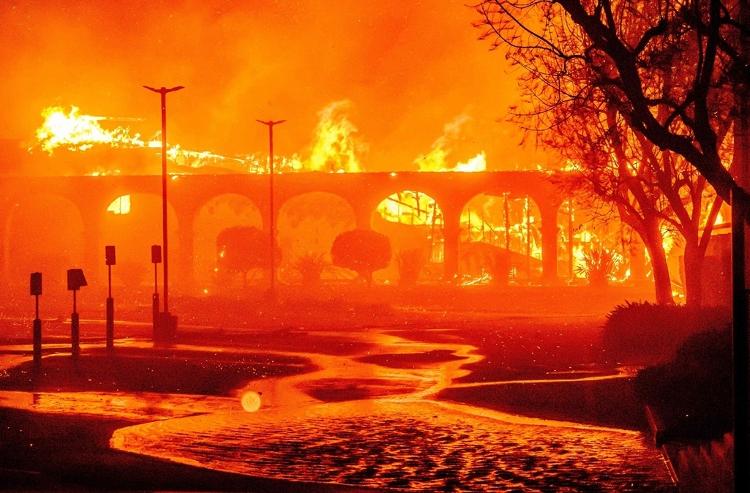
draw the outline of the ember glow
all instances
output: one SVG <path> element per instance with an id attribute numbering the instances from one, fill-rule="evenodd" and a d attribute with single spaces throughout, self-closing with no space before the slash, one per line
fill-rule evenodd
<path id="1" fill-rule="evenodd" d="M 477 11 L 461 1 L 321 0 L 60 2 L 0 1 L 0 95 L 4 96 L 0 142 L 0 485 L 13 490 L 77 489 L 311 491 L 357 488 L 406 491 L 673 491 L 670 473 L 647 431 L 638 371 L 651 364 L 667 364 L 690 334 L 642 323 L 609 329 L 612 310 L 662 311 L 681 307 L 631 304 L 632 300 L 653 300 L 663 278 L 679 304 L 688 284 L 681 260 L 691 252 L 669 220 L 660 220 L 664 267 L 649 256 L 639 228 L 619 219 L 627 209 L 606 204 L 578 182 L 589 161 L 572 159 L 544 133 L 518 125 L 528 99 L 513 63 L 476 39 Z M 707 271 L 722 272 L 724 242 L 705 251 Z M 644 162 L 632 158 L 619 180 L 640 179 Z M 719 274 L 706 281 L 705 292 L 720 293 Z M 732 212 L 717 201 L 716 228 Z M 646 342 L 624 351 L 628 337 L 642 338 Z"/>
<path id="2" fill-rule="evenodd" d="M 81 114 L 79 108 L 72 105 L 68 111 L 61 107 L 49 107 L 44 109 L 41 114 L 44 120 L 36 132 L 39 146 L 51 156 L 57 148 L 61 147 L 71 151 L 86 151 L 96 145 L 106 145 L 114 148 L 153 147 L 159 147 L 161 142 L 157 139 L 146 142 L 141 139 L 139 134 L 131 135 L 129 129 L 122 127 L 117 127 L 113 130 L 105 130 L 98 122 L 109 119 L 104 117 Z"/>
<path id="3" fill-rule="evenodd" d="M 125 126 L 106 127 L 100 122 L 116 122 L 124 118 L 96 116 L 81 113 L 77 106 L 70 106 L 69 110 L 56 106 L 45 108 L 41 113 L 43 121 L 36 131 L 37 144 L 28 149 L 32 153 L 36 146 L 52 157 L 57 148 L 75 152 L 84 152 L 100 146 L 116 149 L 146 148 L 160 150 L 161 143 L 158 131 L 151 139 L 145 139 L 138 133 Z M 277 172 L 289 172 L 312 171 L 338 173 L 354 173 L 364 171 L 362 159 L 369 149 L 359 134 L 358 129 L 350 119 L 351 101 L 342 100 L 330 103 L 317 114 L 319 118 L 312 136 L 309 158 L 303 159 L 296 155 L 275 157 L 275 168 Z M 183 149 L 180 144 L 168 145 L 167 154 L 169 160 L 180 167 L 197 169 L 206 167 L 253 173 L 268 173 L 267 161 L 258 154 L 231 156 L 225 156 L 212 151 L 200 151 Z M 415 161 L 421 171 L 446 171 L 479 172 L 487 170 L 486 153 L 482 151 L 465 161 L 448 165 L 447 158 L 450 151 L 447 147 L 451 139 L 455 139 L 460 131 L 461 123 L 454 123 L 446 126 L 446 135 L 441 136 L 426 155 L 418 157 Z M 120 174 L 120 171 L 98 169 L 88 173 L 93 175 Z"/>

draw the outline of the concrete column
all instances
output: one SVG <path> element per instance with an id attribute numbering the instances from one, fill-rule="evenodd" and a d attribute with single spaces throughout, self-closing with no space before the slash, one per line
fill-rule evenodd
<path id="1" fill-rule="evenodd" d="M 542 254 L 543 280 L 545 284 L 555 284 L 558 280 L 558 274 L 557 270 L 558 264 L 558 240 L 557 215 L 559 204 L 555 203 L 539 203 L 541 218 Z"/>
<path id="2" fill-rule="evenodd" d="M 459 259 L 460 218 L 461 211 L 461 207 L 447 207 L 443 209 L 444 231 L 444 280 L 449 281 L 453 281 L 458 273 Z"/>
<path id="3" fill-rule="evenodd" d="M 71 265 L 70 268 L 76 267 L 80 267 L 84 270 L 89 286 L 104 286 L 105 277 L 103 275 L 105 260 L 105 256 L 102 239 L 104 216 L 106 209 L 106 204 L 102 207 L 93 204 L 86 208 L 79 206 L 83 223 L 83 258 L 73 260 L 77 265 Z"/>
<path id="4" fill-rule="evenodd" d="M 377 206 L 371 207 L 369 203 L 352 203 L 353 211 L 354 209 L 356 228 L 359 229 L 364 229 L 368 230 L 371 229 L 371 224 L 372 214 Z"/>
<path id="5" fill-rule="evenodd" d="M 10 271 L 10 236 L 11 232 L 10 227 L 10 221 L 13 210 L 16 206 L 7 202 L 5 202 L 0 213 L 0 225 L 2 228 L 2 241 L 1 245 L 2 249 L 1 253 L 2 271 L 2 280 L 5 285 L 11 284 L 12 282 Z"/>
<path id="6" fill-rule="evenodd" d="M 192 295 L 196 291 L 195 280 L 194 251 L 194 239 L 195 237 L 194 224 L 197 214 L 197 210 L 192 209 L 188 210 L 179 210 L 176 212 L 178 224 L 178 238 L 179 249 L 177 250 L 176 267 L 176 276 L 171 282 L 170 287 L 174 287 L 176 292 Z"/>

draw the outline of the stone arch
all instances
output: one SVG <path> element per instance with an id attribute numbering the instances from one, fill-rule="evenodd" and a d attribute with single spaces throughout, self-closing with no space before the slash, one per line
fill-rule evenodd
<path id="1" fill-rule="evenodd" d="M 209 294 L 215 286 L 216 278 L 216 241 L 220 232 L 228 227 L 241 226 L 255 227 L 262 230 L 264 222 L 261 212 L 257 205 L 247 196 L 235 193 L 226 193 L 215 196 L 208 200 L 197 210 L 193 221 L 192 230 L 194 240 L 193 249 L 193 256 L 190 261 L 196 285 L 202 294 Z"/>
<path id="2" fill-rule="evenodd" d="M 420 191 L 408 190 L 400 190 L 385 196 L 377 205 L 371 216 L 372 229 L 388 236 L 391 242 L 393 256 L 388 268 L 375 273 L 376 280 L 399 283 L 399 257 L 408 262 L 423 260 L 424 264 L 418 277 L 423 280 L 439 280 L 443 275 L 443 267 L 445 260 L 445 243 L 444 212 L 438 203 L 432 196 Z M 411 252 L 423 252 L 419 255 L 411 256 Z M 413 260 L 406 260 L 409 256 Z"/>
<path id="3" fill-rule="evenodd" d="M 337 235 L 358 227 L 355 209 L 348 200 L 337 193 L 314 191 L 295 195 L 284 201 L 278 209 L 276 226 L 278 243 L 282 253 L 280 278 L 286 282 L 295 282 L 300 276 L 295 267 L 297 261 L 306 256 L 322 256 L 325 261 L 330 262 L 330 249 Z M 336 269 L 326 269 L 321 278 L 336 277 Z"/>
<path id="4" fill-rule="evenodd" d="M 86 261 L 86 243 L 85 238 L 86 228 L 80 207 L 70 198 L 56 194 L 39 193 L 18 198 L 10 203 L 10 208 L 5 225 L 3 251 L 4 271 L 6 279 L 14 291 L 18 290 L 18 295 L 28 295 L 29 272 L 39 271 L 43 273 L 45 295 L 64 296 L 66 288 L 66 270 L 75 267 L 88 268 Z"/>

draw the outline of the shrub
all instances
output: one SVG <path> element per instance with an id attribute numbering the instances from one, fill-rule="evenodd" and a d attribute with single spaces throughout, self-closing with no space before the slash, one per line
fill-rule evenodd
<path id="1" fill-rule="evenodd" d="M 268 267 L 270 256 L 269 239 L 267 234 L 255 227 L 238 226 L 225 229 L 220 232 L 216 240 L 217 254 L 217 262 L 220 272 L 237 272 L 243 275 L 243 286 L 246 285 L 248 271 L 259 268 L 266 270 Z M 281 259 L 281 251 L 276 243 L 274 249 L 274 264 L 277 268 Z"/>
<path id="2" fill-rule="evenodd" d="M 307 254 L 298 258 L 294 263 L 294 269 L 301 274 L 302 284 L 305 286 L 312 286 L 317 285 L 320 281 L 321 276 L 326 266 L 326 262 L 323 254 Z"/>
<path id="3" fill-rule="evenodd" d="M 618 264 L 613 252 L 602 247 L 593 249 L 583 255 L 583 263 L 576 267 L 577 272 L 588 280 L 591 286 L 600 287 L 606 286 L 610 277 L 614 272 Z"/>
<path id="4" fill-rule="evenodd" d="M 609 359 L 620 362 L 640 364 L 652 364 L 667 361 L 673 357 L 676 350 L 685 339 L 691 335 L 703 330 L 716 330 L 724 328 L 729 325 L 729 313 L 719 308 L 697 308 L 680 305 L 658 305 L 646 302 L 627 302 L 623 305 L 618 305 L 607 317 L 603 330 L 603 346 Z"/>
<path id="5" fill-rule="evenodd" d="M 331 249 L 331 254 L 334 265 L 350 269 L 356 272 L 370 284 L 372 283 L 372 272 L 387 267 L 391 257 L 391 247 L 388 237 L 371 230 L 357 229 L 342 233 L 336 237 Z"/>
<path id="6" fill-rule="evenodd" d="M 461 260 L 462 266 L 462 271 L 466 274 L 479 277 L 480 273 L 488 272 L 491 276 L 492 284 L 501 285 L 507 284 L 511 268 L 511 254 L 508 250 L 501 248 L 482 242 L 470 242 L 462 246 Z"/>
<path id="7" fill-rule="evenodd" d="M 655 409 L 665 424 L 663 440 L 716 439 L 732 429 L 732 372 L 731 333 L 728 327 L 720 330 L 708 330 L 691 335 L 679 348 L 673 360 L 665 364 L 649 367 L 639 372 L 636 378 L 636 390 L 640 398 Z"/>

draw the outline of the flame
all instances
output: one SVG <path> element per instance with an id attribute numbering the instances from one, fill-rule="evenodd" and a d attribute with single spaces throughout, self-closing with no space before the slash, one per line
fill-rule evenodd
<path id="1" fill-rule="evenodd" d="M 665 254 L 669 255 L 672 250 L 675 246 L 675 237 L 674 233 L 666 224 L 662 224 L 660 228 L 660 232 L 662 236 L 662 246 L 664 250 Z"/>
<path id="2" fill-rule="evenodd" d="M 276 172 L 322 171 L 351 173 L 364 171 L 359 157 L 368 148 L 358 137 L 358 129 L 347 116 L 352 104 L 347 100 L 333 101 L 320 111 L 309 158 L 305 160 L 295 154 L 291 156 L 274 156 L 274 168 Z M 77 106 L 71 106 L 68 111 L 59 106 L 51 106 L 42 111 L 43 122 L 36 131 L 38 146 L 51 156 L 57 149 L 79 152 L 87 151 L 98 144 L 115 148 L 130 148 L 161 149 L 161 140 L 158 131 L 152 139 L 144 140 L 139 133 L 132 132 L 129 128 L 121 126 L 109 129 L 102 126 L 100 122 L 114 120 L 114 118 L 82 114 Z M 259 173 L 268 173 L 267 156 L 252 154 L 237 156 L 226 156 L 210 151 L 200 151 L 185 149 L 178 144 L 167 147 L 167 159 L 176 165 L 196 169 L 207 167 L 227 168 L 238 172 Z M 416 160 L 421 171 L 442 171 L 481 172 L 487 169 L 486 154 L 483 150 L 466 161 L 449 166 L 445 163 L 450 151 L 450 144 L 457 139 L 469 117 L 461 115 L 444 126 L 443 133 L 433 144 L 430 151 Z M 120 170 L 115 171 L 98 168 L 88 174 L 96 176 L 111 174 L 120 174 Z"/>
<path id="3" fill-rule="evenodd" d="M 486 160 L 486 155 L 484 151 L 481 151 L 480 153 L 465 162 L 460 162 L 451 170 L 458 172 L 481 172 L 486 171 L 487 167 Z"/>
<path id="4" fill-rule="evenodd" d="M 315 130 L 315 135 L 311 153 L 308 163 L 310 171 L 347 172 L 362 172 L 358 156 L 365 150 L 364 144 L 357 139 L 358 128 L 349 120 L 347 114 L 352 104 L 349 100 L 334 101 L 319 112 L 319 120 Z"/>
<path id="5" fill-rule="evenodd" d="M 107 117 L 82 114 L 77 106 L 71 106 L 68 111 L 59 106 L 51 106 L 42 111 L 43 122 L 36 131 L 38 147 L 51 156 L 57 148 L 81 153 L 99 145 L 115 148 L 130 148 L 161 149 L 160 132 L 156 133 L 152 139 L 144 140 L 139 133 L 133 133 L 129 128 L 120 126 L 113 129 L 104 128 L 100 122 L 115 119 Z M 340 172 L 354 172 L 363 171 L 358 157 L 367 147 L 356 138 L 357 128 L 348 118 L 346 114 L 350 105 L 349 101 L 338 101 L 330 104 L 320 112 L 310 158 L 304 161 L 298 154 L 274 157 L 274 169 L 276 173 L 322 170 Z M 167 147 L 167 157 L 169 161 L 179 166 L 197 169 L 209 166 L 250 173 L 268 173 L 268 158 L 263 154 L 250 154 L 238 156 L 226 156 L 210 151 L 200 151 L 185 149 L 178 144 Z M 87 174 L 95 176 L 120 174 L 120 170 L 97 169 Z"/>
<path id="6" fill-rule="evenodd" d="M 116 215 L 126 215 L 130 213 L 131 209 L 131 197 L 129 194 L 118 197 L 107 207 L 107 211 L 112 213 Z"/>
<path id="7" fill-rule="evenodd" d="M 42 149 L 50 155 L 59 147 L 74 151 L 85 151 L 97 144 L 105 144 L 115 147 L 144 147 L 145 145 L 139 134 L 130 135 L 129 129 L 122 127 L 118 127 L 112 130 L 105 130 L 98 122 L 109 119 L 104 117 L 80 114 L 79 108 L 73 105 L 67 113 L 62 107 L 54 106 L 42 110 L 43 123 L 36 131 L 36 136 Z"/>
<path id="8" fill-rule="evenodd" d="M 387 221 L 404 224 L 423 225 L 442 225 L 442 216 L 435 200 L 428 195 L 418 192 L 408 190 L 392 194 L 380 203 L 377 208 L 378 213 Z"/>
<path id="9" fill-rule="evenodd" d="M 561 168 L 562 171 L 567 172 L 579 172 L 583 169 L 581 163 L 570 159 L 567 159 Z"/>
<path id="10" fill-rule="evenodd" d="M 468 115 L 461 114 L 448 123 L 443 128 L 443 133 L 433 143 L 429 152 L 423 155 L 418 156 L 414 161 L 418 166 L 419 171 L 443 172 L 448 171 L 471 172 L 480 172 L 486 170 L 486 153 L 482 151 L 465 162 L 460 162 L 451 167 L 447 163 L 447 157 L 452 151 L 452 144 L 459 139 L 463 128 L 471 119 Z"/>

